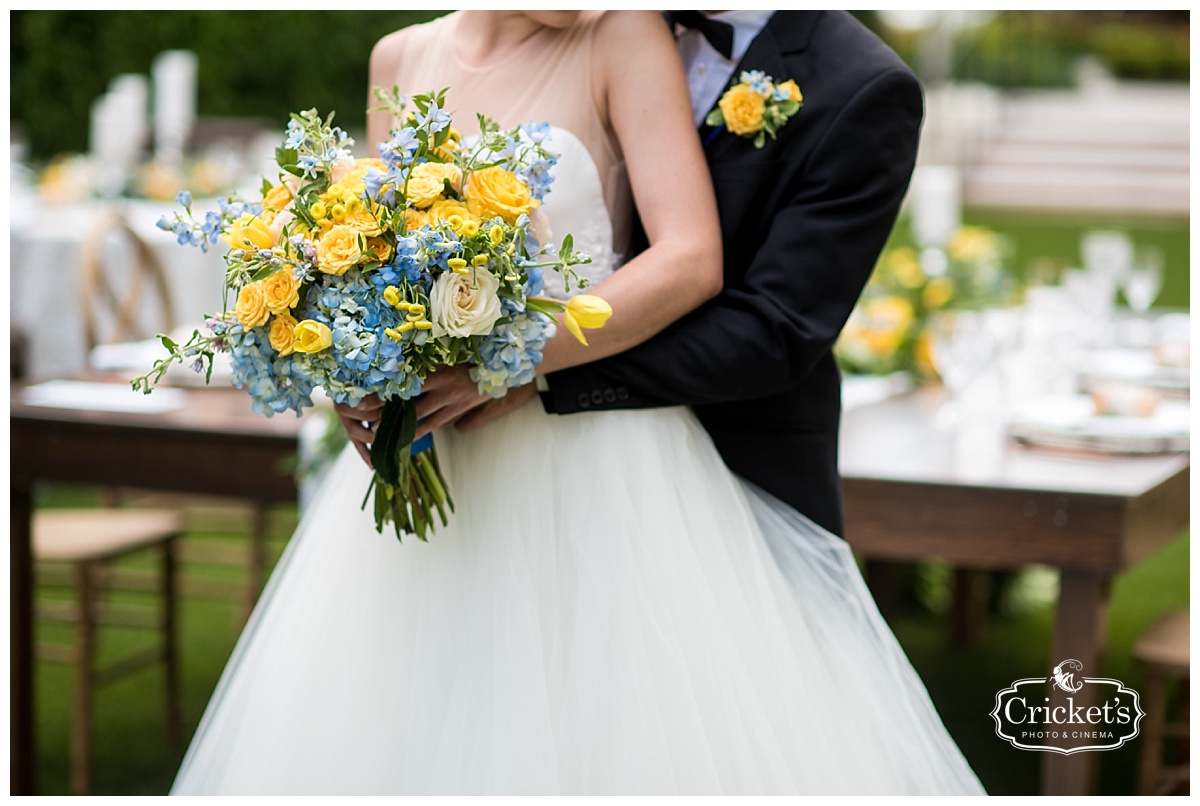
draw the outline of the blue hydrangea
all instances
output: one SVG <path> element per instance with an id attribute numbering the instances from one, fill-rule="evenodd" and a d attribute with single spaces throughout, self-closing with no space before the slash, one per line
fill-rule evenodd
<path id="1" fill-rule="evenodd" d="M 237 323 L 228 329 L 233 384 L 238 388 L 246 390 L 251 398 L 254 411 L 269 417 L 289 409 L 300 415 L 303 409 L 314 405 L 310 395 L 316 384 L 305 374 L 302 364 L 282 356 L 270 345 L 268 327 L 260 326 L 247 330 Z"/>
<path id="2" fill-rule="evenodd" d="M 471 369 L 471 376 L 477 383 L 481 392 L 496 397 L 502 397 L 509 388 L 525 385 L 534 380 L 536 367 L 542 359 L 542 351 L 546 343 L 555 333 L 556 326 L 550 317 L 534 312 L 518 314 L 510 322 L 498 325 L 491 334 L 481 339 L 479 345 L 479 364 Z"/>

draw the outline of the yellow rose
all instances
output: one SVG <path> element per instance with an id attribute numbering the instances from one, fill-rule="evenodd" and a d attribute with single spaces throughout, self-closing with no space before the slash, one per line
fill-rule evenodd
<path id="1" fill-rule="evenodd" d="M 454 164 L 426 162 L 414 167 L 407 183 L 407 202 L 409 206 L 421 209 L 427 208 L 442 197 L 445 180 L 449 180 L 453 188 L 457 190 L 460 186 L 462 177 L 460 169 Z"/>
<path id="2" fill-rule="evenodd" d="M 246 213 L 233 223 L 229 232 L 221 236 L 222 240 L 232 249 L 268 249 L 274 246 L 275 241 L 267 222 L 252 214 Z"/>
<path id="3" fill-rule="evenodd" d="M 363 260 L 363 255 L 359 248 L 360 232 L 352 226 L 341 224 L 332 227 L 323 235 L 317 245 L 317 265 L 320 270 L 329 274 L 340 276 Z"/>
<path id="4" fill-rule="evenodd" d="M 239 292 L 235 307 L 235 315 L 240 324 L 247 329 L 259 326 L 266 322 L 270 314 L 262 282 L 247 283 Z"/>
<path id="5" fill-rule="evenodd" d="M 294 351 L 295 331 L 298 323 L 289 313 L 283 312 L 278 314 L 272 319 L 269 334 L 269 341 L 272 347 L 278 351 L 281 356 L 288 356 Z"/>
<path id="6" fill-rule="evenodd" d="M 430 222 L 443 221 L 448 220 L 453 214 L 458 216 L 465 221 L 471 216 L 466 205 L 461 201 L 450 199 L 444 199 L 434 203 L 427 211 Z"/>
<path id="7" fill-rule="evenodd" d="M 324 324 L 313 320 L 305 320 L 298 323 L 294 329 L 293 349 L 298 352 L 307 353 L 314 353 L 322 351 L 332 345 L 332 334 L 330 328 Z"/>
<path id="8" fill-rule="evenodd" d="M 413 231 L 421 229 L 425 225 L 430 223 L 429 216 L 423 212 L 408 210 L 406 213 L 406 227 L 408 231 Z"/>
<path id="9" fill-rule="evenodd" d="M 737 85 L 724 94 L 718 103 L 726 126 L 730 132 L 739 135 L 753 134 L 761 130 L 764 125 L 763 115 L 765 107 L 765 99 L 746 85 Z"/>
<path id="10" fill-rule="evenodd" d="M 954 234 L 947 247 L 947 251 L 952 259 L 970 262 L 980 260 L 998 251 L 998 243 L 995 234 L 984 228 L 973 226 L 964 226 Z"/>
<path id="11" fill-rule="evenodd" d="M 778 89 L 786 91 L 791 100 L 798 102 L 802 102 L 803 98 L 801 91 L 793 80 L 788 80 L 778 85 Z"/>
<path id="12" fill-rule="evenodd" d="M 367 237 L 367 252 L 374 255 L 375 258 L 382 262 L 388 261 L 392 255 L 392 246 L 385 238 L 378 236 Z"/>
<path id="13" fill-rule="evenodd" d="M 568 329 L 585 347 L 588 343 L 581 328 L 596 329 L 602 327 L 612 314 L 612 308 L 606 301 L 596 295 L 580 294 L 570 298 L 567 302 L 564 314 L 564 323 Z"/>
<path id="14" fill-rule="evenodd" d="M 263 205 L 264 209 L 282 210 L 291 202 L 293 195 L 290 189 L 285 185 L 281 184 L 274 187 L 263 197 Z"/>
<path id="15" fill-rule="evenodd" d="M 512 173 L 497 166 L 470 173 L 464 193 L 470 212 L 477 217 L 486 218 L 498 216 L 510 224 L 514 224 L 519 216 L 529 212 L 539 206 L 540 202 L 532 199 L 528 185 Z"/>
<path id="16" fill-rule="evenodd" d="M 346 215 L 343 222 L 346 225 L 352 227 L 362 234 L 368 236 L 375 236 L 381 234 L 382 231 L 376 218 L 370 211 L 364 208 L 360 208 Z"/>
<path id="17" fill-rule="evenodd" d="M 300 283 L 295 277 L 290 265 L 260 281 L 262 286 L 266 306 L 273 313 L 278 314 L 286 312 L 297 305 L 299 300 L 298 294 Z"/>

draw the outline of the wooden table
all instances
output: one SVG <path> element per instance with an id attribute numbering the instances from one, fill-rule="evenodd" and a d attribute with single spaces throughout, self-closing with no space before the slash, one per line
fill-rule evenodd
<path id="1" fill-rule="evenodd" d="M 958 566 L 976 568 L 1014 568 L 1034 564 L 1052 566 L 1060 571 L 1060 591 L 1050 654 L 1052 664 L 1071 657 L 1082 662 L 1086 675 L 1101 670 L 1105 646 L 1110 581 L 1178 535 L 1189 523 L 1189 455 L 1124 456 L 1055 452 L 1018 446 L 994 430 L 969 428 L 957 433 L 937 428 L 934 417 L 945 396 L 933 386 L 847 412 L 842 423 L 840 465 L 843 476 L 846 535 L 851 546 L 865 558 L 909 562 L 938 558 Z M 1043 754 L 1042 794 L 1086 794 L 1091 786 L 1096 753 Z M 1053 705 L 1065 704 L 1064 694 L 1056 688 Z"/>
<path id="2" fill-rule="evenodd" d="M 253 413 L 246 393 L 228 387 L 187 389 L 184 408 L 152 415 L 31 406 L 24 400 L 23 387 L 13 386 L 10 393 L 11 480 L 10 539 L 10 720 L 11 795 L 33 794 L 36 770 L 33 692 L 33 581 L 31 544 L 32 484 L 42 481 L 212 494 L 269 503 L 297 501 L 297 487 L 285 462 L 296 454 L 302 419 L 286 413 L 269 419 Z"/>

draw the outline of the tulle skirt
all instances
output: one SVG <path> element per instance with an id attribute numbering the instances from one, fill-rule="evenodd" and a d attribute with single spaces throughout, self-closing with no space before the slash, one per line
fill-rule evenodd
<path id="1" fill-rule="evenodd" d="M 682 408 L 550 416 L 534 403 L 471 435 L 440 431 L 435 439 L 458 510 L 426 543 L 375 532 L 371 515 L 360 508 L 370 474 L 351 448 L 341 455 L 301 521 L 232 655 L 185 758 L 171 794 L 786 794 L 791 793 L 982 794 L 982 787 L 945 730 L 916 674 L 876 609 L 845 542 L 728 472 L 692 412 Z"/>

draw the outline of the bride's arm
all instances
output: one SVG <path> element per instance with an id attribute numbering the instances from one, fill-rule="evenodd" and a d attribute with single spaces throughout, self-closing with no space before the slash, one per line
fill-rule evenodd
<path id="1" fill-rule="evenodd" d="M 583 346 L 563 328 L 547 345 L 537 373 L 545 374 L 619 353 L 643 342 L 719 293 L 722 285 L 721 237 L 715 200 L 705 158 L 694 123 L 685 72 L 668 28 L 658 13 L 649 11 L 618 11 L 606 13 L 598 24 L 592 57 L 594 90 L 598 107 L 607 114 L 624 155 L 633 195 L 650 247 L 590 291 L 610 302 L 614 314 L 602 329 L 588 332 L 588 346 Z"/>

